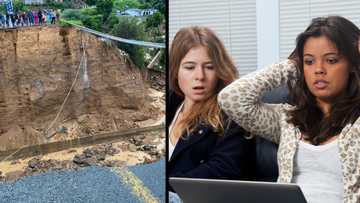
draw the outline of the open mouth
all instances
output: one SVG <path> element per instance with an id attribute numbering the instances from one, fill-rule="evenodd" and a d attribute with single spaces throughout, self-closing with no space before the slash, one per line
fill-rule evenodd
<path id="1" fill-rule="evenodd" d="M 326 81 L 322 80 L 318 80 L 314 82 L 314 86 L 319 89 L 323 89 L 327 87 L 329 83 Z"/>
<path id="2" fill-rule="evenodd" d="M 205 94 L 205 87 L 201 86 L 197 86 L 193 87 L 194 94 L 198 95 L 202 95 Z"/>
<path id="3" fill-rule="evenodd" d="M 197 86 L 192 88 L 195 90 L 202 90 L 206 89 L 202 86 Z"/>

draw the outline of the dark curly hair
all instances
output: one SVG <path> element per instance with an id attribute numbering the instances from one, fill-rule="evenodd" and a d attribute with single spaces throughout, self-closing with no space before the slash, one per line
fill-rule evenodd
<path id="1" fill-rule="evenodd" d="M 338 135 L 345 126 L 349 123 L 354 123 L 360 114 L 360 56 L 358 48 L 358 40 L 360 35 L 360 31 L 358 27 L 350 21 L 340 16 L 323 17 L 314 18 L 311 23 L 304 32 L 298 35 L 296 42 L 296 47 L 289 59 L 296 61 L 297 67 L 297 79 L 288 82 L 290 103 L 297 107 L 293 110 L 289 112 L 289 122 L 298 127 L 305 136 L 304 138 L 313 144 L 318 145 L 332 137 Z M 326 117 L 317 104 L 315 96 L 311 93 L 306 84 L 304 75 L 303 64 L 304 45 L 310 37 L 319 37 L 326 36 L 329 40 L 335 44 L 340 54 L 349 62 L 350 68 L 350 73 L 346 93 L 338 97 L 331 105 L 330 114 Z"/>

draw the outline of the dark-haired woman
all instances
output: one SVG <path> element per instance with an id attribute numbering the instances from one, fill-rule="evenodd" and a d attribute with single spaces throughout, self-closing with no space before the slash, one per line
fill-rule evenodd
<path id="1" fill-rule="evenodd" d="M 339 16 L 331 16 L 322 18 L 314 18 L 306 30 L 298 36 L 296 47 L 289 60 L 271 66 L 237 80 L 221 91 L 218 98 L 222 109 L 233 119 L 251 133 L 262 135 L 279 144 L 278 156 L 279 174 L 278 182 L 295 183 L 300 186 L 308 202 L 313 203 L 327 202 L 336 203 L 343 202 L 347 203 L 360 202 L 360 57 L 358 46 L 358 41 L 360 34 L 358 27 L 348 20 Z M 259 99 L 264 92 L 288 83 L 291 102 L 287 104 L 272 105 L 261 103 Z"/>

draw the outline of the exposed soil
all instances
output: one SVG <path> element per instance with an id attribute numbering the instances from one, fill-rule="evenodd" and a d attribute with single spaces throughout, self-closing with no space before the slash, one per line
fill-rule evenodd
<path id="1" fill-rule="evenodd" d="M 121 55 L 118 49 L 100 40 L 93 36 L 71 28 L 47 27 L 26 28 L 0 31 L 0 83 L 0 151 L 18 148 L 23 146 L 74 138 L 98 133 L 116 131 L 132 128 L 142 127 L 139 123 L 161 117 L 164 112 L 164 107 L 152 105 L 157 98 L 149 96 L 152 92 L 142 77 L 142 72 L 137 68 L 132 66 L 126 56 Z M 82 58 L 83 49 L 86 53 L 87 65 L 81 68 L 78 77 L 75 76 Z M 75 84 L 62 110 L 62 105 L 75 80 Z"/>
<path id="2" fill-rule="evenodd" d="M 0 30 L 0 87 L 0 152 L 32 145 L 64 140 L 106 132 L 111 132 L 163 123 L 165 114 L 165 77 L 157 75 L 150 77 L 150 81 L 144 81 L 143 74 L 138 68 L 134 67 L 127 57 L 121 54 L 118 49 L 95 37 L 72 28 L 39 27 L 5 30 Z M 83 148 L 75 148 L 60 152 L 24 159 L 0 162 L 0 180 L 12 181 L 27 175 L 31 175 L 51 170 L 76 169 L 90 165 L 114 166 L 131 165 L 146 163 L 155 161 L 165 154 L 165 135 L 163 131 L 156 134 L 148 133 L 127 141 L 99 145 Z M 81 60 L 86 60 L 86 65 L 82 66 L 77 73 Z M 82 58 L 84 50 L 86 57 Z M 74 88 L 70 90 L 74 81 Z"/>
<path id="3" fill-rule="evenodd" d="M 57 170 L 76 170 L 83 167 L 94 165 L 112 167 L 116 166 L 117 167 L 127 166 L 150 163 L 157 161 L 165 155 L 165 145 L 164 141 L 165 133 L 154 132 L 142 135 L 132 138 L 128 141 L 124 141 L 106 144 L 101 144 L 88 147 L 74 148 L 63 151 L 48 154 L 24 159 L 0 162 L 0 181 L 14 181 L 25 176 L 34 175 L 45 172 Z"/>

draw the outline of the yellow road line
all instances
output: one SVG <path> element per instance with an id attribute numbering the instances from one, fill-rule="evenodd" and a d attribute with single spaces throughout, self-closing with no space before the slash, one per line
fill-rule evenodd
<path id="1" fill-rule="evenodd" d="M 136 196 L 138 197 L 138 199 L 144 201 L 142 202 L 151 203 L 159 203 L 160 201 L 152 195 L 151 191 L 149 190 L 137 176 L 126 168 L 120 168 L 116 167 L 112 170 L 116 173 L 121 177 L 122 181 L 132 189 L 132 193 Z"/>

